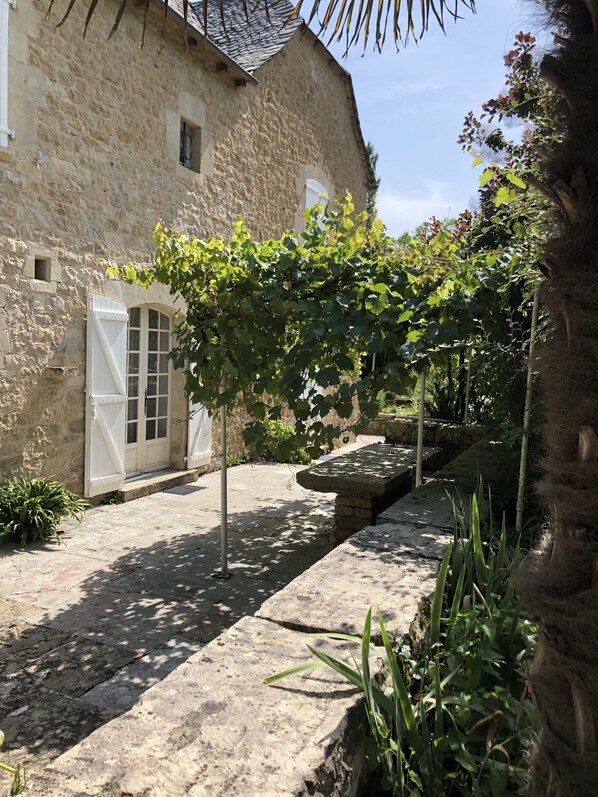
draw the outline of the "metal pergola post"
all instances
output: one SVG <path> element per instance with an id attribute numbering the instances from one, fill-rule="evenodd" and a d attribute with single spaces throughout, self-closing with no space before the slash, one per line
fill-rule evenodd
<path id="1" fill-rule="evenodd" d="M 469 405 L 470 397 L 471 375 L 471 359 L 468 359 L 467 366 L 466 387 L 465 400 L 465 404 L 463 420 L 464 424 L 469 424 Z"/>
<path id="2" fill-rule="evenodd" d="M 426 369 L 424 369 L 421 375 L 419 405 L 418 430 L 417 437 L 416 462 L 416 468 L 415 485 L 417 489 L 422 483 L 423 442 L 424 436 L 424 422 L 425 400 L 426 376 Z"/>
<path id="3" fill-rule="evenodd" d="M 527 379 L 521 450 L 518 488 L 516 508 L 516 530 L 520 531 L 522 527 L 528 450 L 533 386 L 533 363 L 539 304 L 539 285 L 535 286 L 533 301 L 529 351 L 527 369 Z"/>
<path id="4" fill-rule="evenodd" d="M 224 403 L 220 409 L 221 443 L 221 465 L 220 472 L 221 476 L 220 480 L 221 488 L 221 521 L 220 526 L 221 532 L 220 536 L 221 546 L 221 569 L 213 574 L 213 578 L 228 579 L 231 575 L 228 570 L 227 552 L 228 544 L 228 532 L 227 521 L 228 517 L 227 500 L 227 408 Z M 221 378 L 220 394 L 224 393 L 225 387 L 225 376 L 223 370 Z"/>

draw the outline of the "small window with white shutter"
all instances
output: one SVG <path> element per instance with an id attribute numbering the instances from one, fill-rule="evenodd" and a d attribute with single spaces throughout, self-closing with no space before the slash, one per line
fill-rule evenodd
<path id="1" fill-rule="evenodd" d="M 326 188 L 318 181 L 312 178 L 308 178 L 306 182 L 305 197 L 305 205 L 304 210 L 308 210 L 318 204 L 323 205 L 325 208 L 328 204 L 329 198 Z M 323 223 L 321 219 L 318 223 L 319 228 L 323 228 Z"/>
<path id="2" fill-rule="evenodd" d="M 308 209 L 319 203 L 325 206 L 328 204 L 329 197 L 326 188 L 321 183 L 314 179 L 310 178 L 306 180 L 305 209 Z"/>
<path id="3" fill-rule="evenodd" d="M 8 44 L 9 38 L 8 34 L 9 18 L 11 9 L 15 4 L 15 0 L 0 0 L 0 147 L 8 148 L 9 138 L 14 137 L 14 132 L 9 128 L 8 119 Z"/>

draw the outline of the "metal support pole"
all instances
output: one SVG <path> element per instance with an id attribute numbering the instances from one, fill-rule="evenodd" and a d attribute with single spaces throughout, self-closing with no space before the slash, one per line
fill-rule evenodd
<path id="1" fill-rule="evenodd" d="M 469 424 L 469 402 L 470 396 L 471 374 L 471 360 L 468 360 L 467 367 L 466 387 L 465 404 L 464 416 L 463 420 L 464 424 Z"/>
<path id="2" fill-rule="evenodd" d="M 539 286 L 536 285 L 533 300 L 532 316 L 527 371 L 527 378 L 523 427 L 520 461 L 519 480 L 516 509 L 516 530 L 520 531 L 522 527 L 528 450 L 533 384 L 533 363 L 539 304 Z"/>
<path id="3" fill-rule="evenodd" d="M 227 556 L 228 538 L 227 519 L 228 515 L 227 504 L 227 409 L 226 405 L 222 405 L 220 411 L 221 441 L 221 480 L 220 478 L 221 490 L 221 570 L 214 573 L 212 577 L 222 579 L 227 579 L 231 576 L 228 571 Z M 222 394 L 225 388 L 225 376 L 222 372 L 220 392 Z"/>
<path id="4" fill-rule="evenodd" d="M 426 374 L 425 368 L 421 375 L 420 387 L 419 408 L 417 443 L 416 456 L 416 472 L 415 485 L 417 489 L 422 483 L 423 442 L 424 436 L 424 422 L 425 400 Z"/>

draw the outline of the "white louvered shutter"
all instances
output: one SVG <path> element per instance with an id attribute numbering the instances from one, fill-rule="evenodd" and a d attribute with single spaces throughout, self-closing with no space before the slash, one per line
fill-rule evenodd
<path id="1" fill-rule="evenodd" d="M 190 402 L 189 407 L 188 435 L 187 454 L 187 468 L 190 469 L 199 467 L 210 463 L 212 454 L 212 419 L 203 405 L 199 404 L 194 404 Z"/>
<path id="2" fill-rule="evenodd" d="M 315 179 L 309 178 L 306 182 L 306 198 L 305 209 L 310 208 L 319 203 L 325 206 L 328 202 L 328 193 L 325 187 Z"/>
<path id="3" fill-rule="evenodd" d="M 8 44 L 9 38 L 8 34 L 9 18 L 11 6 L 14 6 L 14 0 L 0 0 L 0 146 L 6 148 L 9 142 L 9 137 L 14 136 L 14 131 L 10 130 L 8 126 Z"/>
<path id="4" fill-rule="evenodd" d="M 120 489 L 124 483 L 125 473 L 124 465 L 126 390 L 126 361 L 128 313 L 124 306 L 101 296 L 89 295 L 88 302 L 87 333 L 86 420 L 85 495 L 90 497 Z"/>

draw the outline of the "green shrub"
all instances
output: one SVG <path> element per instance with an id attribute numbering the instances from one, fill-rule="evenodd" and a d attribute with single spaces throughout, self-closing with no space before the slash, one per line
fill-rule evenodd
<path id="1" fill-rule="evenodd" d="M 28 542 L 43 540 L 52 537 L 59 541 L 57 526 L 62 519 L 69 517 L 80 517 L 88 503 L 72 493 L 63 485 L 49 478 L 32 479 L 21 477 L 7 481 L 0 486 L 0 541 L 9 540 L 24 545 Z"/>
<path id="2" fill-rule="evenodd" d="M 306 449 L 298 444 L 293 427 L 278 420 L 268 420 L 264 422 L 265 428 L 264 447 L 260 454 L 260 458 L 265 460 L 283 463 L 310 464 L 313 459 Z"/>
<path id="3" fill-rule="evenodd" d="M 227 456 L 227 467 L 229 468 L 248 463 L 251 459 L 250 453 L 247 448 L 243 447 L 241 451 L 237 454 Z"/>

